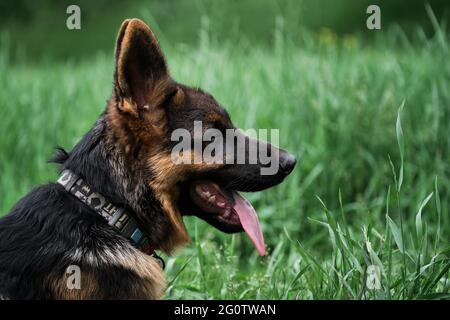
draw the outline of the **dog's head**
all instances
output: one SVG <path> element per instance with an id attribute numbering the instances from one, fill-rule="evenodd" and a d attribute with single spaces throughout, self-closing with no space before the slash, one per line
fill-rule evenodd
<path id="1" fill-rule="evenodd" d="M 163 247 L 167 250 L 188 239 L 181 215 L 196 215 L 224 232 L 246 231 L 261 255 L 265 253 L 264 242 L 256 214 L 251 205 L 237 191 L 259 191 L 278 184 L 293 170 L 296 160 L 292 155 L 265 142 L 256 140 L 236 130 L 226 110 L 208 93 L 178 83 L 170 77 L 163 53 L 154 34 L 145 23 L 137 19 L 124 21 L 119 32 L 115 52 L 116 66 L 114 80 L 114 104 L 109 105 L 107 113 L 119 142 L 128 158 L 140 164 L 135 166 L 158 199 L 170 223 L 171 245 Z M 269 174 L 264 174 L 264 169 L 270 171 L 275 162 L 276 168 Z M 261 154 L 265 154 L 271 162 L 263 161 Z"/>

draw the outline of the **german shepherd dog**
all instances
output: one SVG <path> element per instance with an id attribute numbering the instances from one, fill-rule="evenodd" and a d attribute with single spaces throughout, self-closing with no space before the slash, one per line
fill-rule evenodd
<path id="1" fill-rule="evenodd" d="M 221 131 L 235 128 L 224 108 L 208 93 L 176 82 L 170 77 L 164 55 L 154 34 L 145 23 L 137 19 L 124 20 L 119 32 L 115 48 L 115 66 L 113 91 L 105 109 L 93 126 L 70 152 L 58 148 L 51 161 L 59 164 L 62 175 L 58 182 L 37 187 L 18 201 L 7 215 L 0 219 L 0 297 L 4 299 L 161 299 L 165 288 L 162 263 L 154 250 L 170 253 L 177 247 L 188 242 L 189 238 L 182 219 L 183 215 L 196 215 L 221 231 L 229 233 L 245 231 L 261 255 L 265 255 L 265 245 L 256 214 L 251 206 L 237 191 L 259 191 L 278 184 L 293 170 L 296 161 L 294 156 L 265 142 L 259 142 L 258 146 L 277 151 L 277 173 L 272 175 L 262 175 L 260 169 L 265 165 L 258 161 L 252 164 L 175 163 L 170 155 L 175 142 L 169 138 L 175 129 L 182 128 L 192 132 L 195 121 L 202 121 L 203 129 L 214 128 Z M 79 269 L 79 277 L 72 278 L 77 270 L 68 272 L 74 266 Z M 246 135 L 244 141 L 251 139 Z"/>

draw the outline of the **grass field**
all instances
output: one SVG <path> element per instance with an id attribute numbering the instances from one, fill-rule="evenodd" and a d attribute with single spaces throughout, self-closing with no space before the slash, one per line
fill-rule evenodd
<path id="1" fill-rule="evenodd" d="M 247 43 L 218 43 L 203 30 L 197 47 L 175 46 L 165 47 L 172 75 L 179 81 L 208 90 L 228 109 L 236 125 L 243 128 L 280 128 L 280 145 L 295 154 L 299 161 L 295 171 L 283 184 L 265 192 L 247 195 L 259 213 L 270 255 L 263 258 L 258 256 L 245 235 L 225 235 L 195 218 L 185 218 L 193 243 L 166 259 L 168 287 L 166 298 L 233 299 L 380 299 L 449 298 L 450 204 L 450 88 L 449 39 L 439 28 L 433 39 L 427 39 L 418 34 L 414 43 L 409 42 L 401 31 L 394 28 L 365 45 L 355 37 L 339 37 L 328 31 L 317 34 L 304 34 L 300 45 L 291 41 L 281 28 L 276 33 L 273 47 L 254 47 Z M 3 38 L 0 53 L 0 212 L 6 213 L 13 204 L 32 187 L 56 178 L 55 166 L 45 163 L 56 145 L 71 148 L 89 128 L 103 108 L 111 90 L 113 66 L 112 54 L 102 54 L 77 62 L 49 62 L 25 64 L 7 55 L 7 41 Z M 374 265 L 380 272 L 381 285 L 377 290 L 366 284 Z"/>

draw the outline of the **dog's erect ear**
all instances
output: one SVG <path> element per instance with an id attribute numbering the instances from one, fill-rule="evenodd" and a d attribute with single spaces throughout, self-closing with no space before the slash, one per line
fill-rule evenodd
<path id="1" fill-rule="evenodd" d="M 169 76 L 165 60 L 159 44 L 155 36 L 149 27 L 142 21 L 138 19 L 128 19 L 123 22 L 118 35 L 115 51 L 115 61 L 116 63 L 114 76 L 116 96 L 127 100 L 127 106 L 124 108 L 139 108 L 146 105 L 150 105 L 157 106 L 162 102 L 168 90 L 169 82 Z"/>

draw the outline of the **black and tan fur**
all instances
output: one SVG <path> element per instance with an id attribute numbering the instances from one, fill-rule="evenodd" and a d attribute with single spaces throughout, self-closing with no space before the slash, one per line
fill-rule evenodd
<path id="1" fill-rule="evenodd" d="M 155 249 L 169 253 L 190 240 L 183 223 L 182 214 L 196 214 L 220 229 L 229 232 L 242 231 L 228 229 L 204 214 L 199 213 L 186 197 L 185 184 L 194 176 L 209 176 L 238 190 L 257 191 L 279 183 L 293 168 L 288 169 L 274 177 L 259 177 L 256 173 L 259 165 L 225 166 L 201 164 L 175 165 L 171 160 L 170 151 L 173 144 L 170 140 L 170 133 L 177 128 L 192 130 L 193 120 L 200 120 L 208 126 L 221 129 L 234 128 L 228 114 L 211 95 L 178 83 L 170 77 L 165 59 L 155 36 L 145 23 L 135 18 L 122 23 L 115 49 L 115 69 L 113 93 L 105 109 L 91 129 L 69 153 L 59 148 L 53 159 L 62 169 L 69 169 L 81 176 L 93 189 L 107 197 L 116 205 L 125 208 L 134 215 Z M 103 219 L 56 183 L 50 183 L 34 189 L 14 205 L 9 214 L 0 219 L 0 298 L 12 299 L 158 299 L 163 297 L 164 285 L 163 271 L 154 258 L 140 251 L 108 225 Z M 82 272 L 81 290 L 68 289 L 66 268 L 70 265 L 78 265 Z"/>

